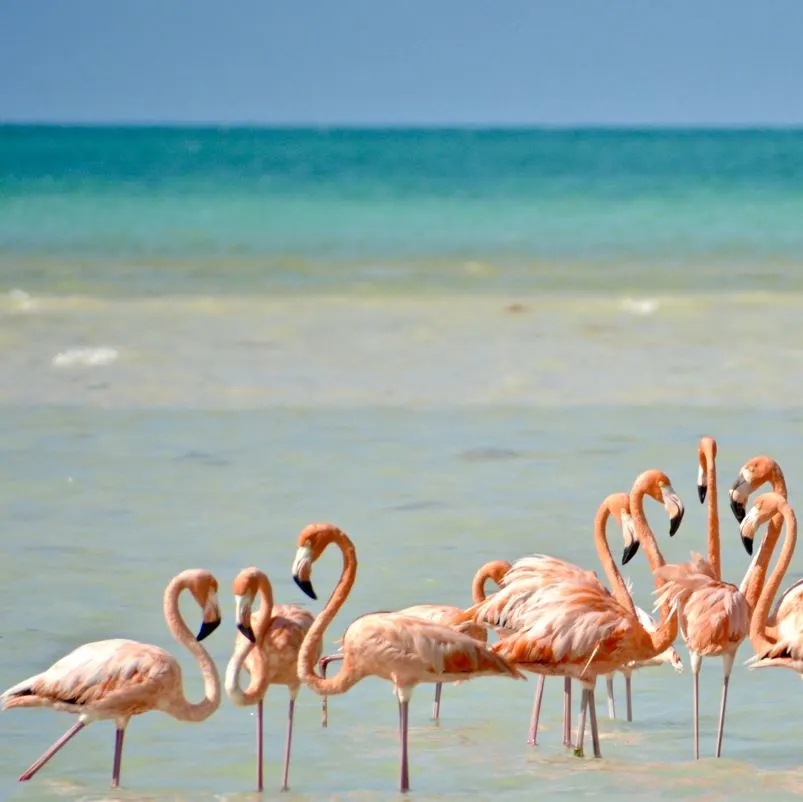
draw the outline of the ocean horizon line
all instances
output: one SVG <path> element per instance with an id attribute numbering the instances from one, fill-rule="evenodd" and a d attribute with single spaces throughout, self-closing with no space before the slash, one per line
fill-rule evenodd
<path id="1" fill-rule="evenodd" d="M 555 123 L 373 123 L 253 122 L 128 120 L 122 121 L 104 120 L 73 121 L 69 120 L 0 120 L 0 129 L 89 130 L 169 130 L 228 131 L 380 133 L 384 132 L 407 133 L 459 133 L 468 132 L 491 133 L 586 133 L 590 132 L 613 133 L 803 133 L 803 121 L 794 123 Z"/>

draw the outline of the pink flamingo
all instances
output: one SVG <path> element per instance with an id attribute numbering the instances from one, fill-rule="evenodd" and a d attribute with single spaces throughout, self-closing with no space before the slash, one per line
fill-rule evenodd
<path id="1" fill-rule="evenodd" d="M 408 743 L 408 706 L 414 687 L 421 682 L 447 682 L 494 675 L 526 680 L 525 676 L 482 643 L 452 628 L 398 613 L 372 613 L 361 616 L 350 625 L 343 636 L 343 665 L 335 677 L 325 680 L 315 673 L 315 664 L 325 630 L 347 598 L 356 577 L 357 560 L 354 545 L 344 532 L 331 523 L 308 524 L 299 535 L 298 549 L 293 566 L 293 577 L 302 591 L 312 598 L 316 598 L 311 581 L 312 566 L 329 544 L 335 544 L 342 552 L 344 564 L 340 579 L 329 600 L 305 636 L 298 659 L 298 677 L 319 695 L 336 695 L 344 693 L 366 676 L 377 676 L 392 682 L 400 707 L 401 773 L 400 791 L 409 791 Z"/>
<path id="2" fill-rule="evenodd" d="M 252 566 L 240 572 L 235 579 L 232 587 L 236 602 L 237 614 L 236 624 L 240 634 L 236 640 L 234 653 L 227 667 L 225 678 L 225 687 L 228 697 L 237 706 L 257 705 L 257 791 L 263 791 L 263 701 L 269 685 L 286 685 L 290 696 L 284 756 L 282 791 L 288 790 L 289 769 L 293 729 L 295 703 L 301 683 L 298 677 L 297 666 L 298 655 L 303 639 L 315 619 L 310 612 L 298 605 L 274 605 L 271 585 L 266 574 Z M 243 665 L 252 677 L 249 686 L 245 691 L 240 688 L 239 676 Z M 258 593 L 261 603 L 252 626 L 252 608 Z"/>
<path id="3" fill-rule="evenodd" d="M 131 717 L 153 710 L 159 710 L 181 721 L 200 722 L 212 715 L 220 705 L 220 682 L 215 664 L 200 642 L 219 626 L 221 619 L 217 597 L 218 583 L 210 571 L 191 569 L 178 574 L 168 585 L 164 595 L 164 613 L 169 629 L 177 641 L 186 646 L 196 659 L 203 675 L 205 696 L 199 704 L 190 703 L 184 695 L 180 665 L 172 655 L 158 647 L 129 640 L 115 639 L 84 644 L 53 664 L 50 668 L 15 685 L 0 695 L 0 709 L 19 707 L 47 707 L 79 715 L 79 720 L 18 778 L 20 782 L 29 780 L 82 729 L 94 720 L 115 719 L 116 727 L 112 787 L 117 788 L 119 783 L 124 733 Z M 181 616 L 178 604 L 180 594 L 187 588 L 203 612 L 203 622 L 197 637 L 193 636 Z"/>
<path id="4" fill-rule="evenodd" d="M 749 633 L 750 607 L 742 589 L 721 579 L 717 481 L 715 461 L 717 450 L 715 439 L 703 436 L 698 447 L 698 494 L 702 503 L 708 496 L 708 561 L 692 551 L 690 563 L 682 565 L 667 565 L 660 569 L 660 577 L 667 581 L 656 604 L 669 603 L 678 613 L 681 633 L 688 647 L 693 678 L 693 706 L 694 750 L 695 759 L 699 759 L 699 674 L 704 656 L 721 656 L 723 661 L 723 684 L 715 756 L 721 757 L 725 715 L 730 676 L 738 648 Z"/>
<path id="5" fill-rule="evenodd" d="M 786 535 L 779 559 L 769 580 L 763 588 L 751 621 L 750 638 L 755 654 L 748 662 L 750 669 L 773 667 L 787 668 L 803 675 L 803 605 L 799 602 L 801 596 L 780 598 L 776 610 L 774 626 L 768 624 L 771 604 L 790 565 L 797 539 L 797 523 L 794 511 L 782 495 L 773 491 L 759 496 L 741 524 L 740 531 L 743 540 L 752 541 L 757 529 L 780 513 L 786 526 Z"/>
<path id="6" fill-rule="evenodd" d="M 446 626 L 452 626 L 454 621 L 463 614 L 463 609 L 455 606 L 435 604 L 423 604 L 405 608 L 395 612 L 431 621 Z M 511 568 L 510 563 L 504 560 L 495 560 L 482 565 L 476 573 L 472 583 L 472 597 L 475 602 L 485 599 L 485 584 L 490 579 L 499 585 L 504 575 Z M 482 642 L 487 643 L 487 628 L 469 622 L 458 625 L 457 629 Z M 320 658 L 318 665 L 324 680 L 329 663 L 343 660 L 343 653 L 337 653 Z M 433 720 L 439 722 L 442 681 L 435 684 L 435 697 L 433 707 Z M 322 700 L 322 727 L 328 727 L 328 700 L 325 695 Z"/>
<path id="7" fill-rule="evenodd" d="M 592 738 L 595 757 L 601 757 L 594 699 L 596 676 L 609 673 L 633 661 L 647 660 L 666 650 L 677 635 L 677 622 L 666 608 L 657 632 L 649 632 L 640 624 L 632 598 L 613 560 L 605 534 L 605 524 L 615 505 L 622 504 L 622 493 L 607 497 L 600 506 L 595 521 L 595 544 L 606 573 L 612 580 L 613 593 L 604 588 L 593 572 L 578 570 L 576 576 L 546 585 L 521 581 L 502 589 L 489 600 L 466 611 L 468 618 L 479 622 L 512 630 L 512 634 L 494 646 L 492 651 L 504 656 L 516 666 L 533 673 L 571 677 L 581 682 L 583 689 L 577 739 L 577 753 L 582 754 L 586 709 L 590 711 Z M 644 518 L 640 500 L 647 493 L 664 504 L 670 514 L 670 532 L 674 534 L 682 520 L 684 509 L 667 476 L 659 471 L 648 471 L 637 479 L 631 492 L 630 506 L 640 512 L 640 518 L 635 514 L 636 531 L 649 549 L 658 548 Z M 637 551 L 639 539 L 626 544 L 622 562 L 627 562 Z"/>

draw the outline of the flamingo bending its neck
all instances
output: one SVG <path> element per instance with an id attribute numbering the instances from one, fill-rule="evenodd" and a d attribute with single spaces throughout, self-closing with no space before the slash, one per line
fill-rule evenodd
<path id="1" fill-rule="evenodd" d="M 356 550 L 348 536 L 336 526 L 326 523 L 307 525 L 299 535 L 297 552 L 293 565 L 293 578 L 303 592 L 317 599 L 311 583 L 312 566 L 330 544 L 340 548 L 344 563 L 340 579 L 329 600 L 308 631 L 302 644 L 298 660 L 298 677 L 319 695 L 336 695 L 344 693 L 366 676 L 377 676 L 392 682 L 399 702 L 400 718 L 401 764 L 400 791 L 409 791 L 408 740 L 408 711 L 413 689 L 422 682 L 450 682 L 484 676 L 502 676 L 522 680 L 527 678 L 503 657 L 496 654 L 484 644 L 452 628 L 398 613 L 374 613 L 361 616 L 348 627 L 343 637 L 343 658 L 341 670 L 332 678 L 324 679 L 315 672 L 315 664 L 325 630 L 344 603 L 355 581 L 357 565 Z"/>
<path id="2" fill-rule="evenodd" d="M 181 721 L 196 722 L 205 721 L 220 705 L 220 681 L 214 662 L 200 642 L 213 632 L 221 622 L 217 596 L 218 582 L 210 572 L 191 568 L 179 574 L 168 584 L 164 596 L 164 613 L 167 624 L 175 639 L 189 650 L 197 660 L 203 677 L 205 696 L 199 704 L 190 703 L 184 695 L 180 665 L 172 655 L 158 647 L 129 640 L 113 639 L 84 644 L 56 662 L 50 668 L 15 685 L 0 695 L 0 710 L 21 707 L 47 707 L 79 715 L 78 721 L 18 778 L 20 782 L 29 780 L 82 729 L 94 720 L 115 719 L 116 727 L 112 788 L 119 786 L 124 733 L 131 717 L 153 710 L 159 710 Z M 187 588 L 203 612 L 203 622 L 197 636 L 193 636 L 180 614 L 178 603 L 180 594 Z"/>
<path id="3" fill-rule="evenodd" d="M 225 687 L 228 697 L 237 706 L 257 705 L 257 791 L 263 791 L 263 701 L 269 685 L 286 685 L 290 696 L 284 756 L 282 790 L 288 790 L 289 771 L 295 703 L 301 683 L 298 677 L 297 662 L 301 644 L 314 619 L 311 613 L 299 605 L 274 605 L 271 585 L 266 574 L 252 566 L 240 572 L 234 580 L 232 587 L 236 602 L 237 614 L 236 623 L 239 634 L 236 640 L 235 649 L 225 674 Z M 245 691 L 240 688 L 239 676 L 243 665 L 252 676 L 249 686 Z M 258 594 L 261 608 L 252 616 L 253 604 Z"/>

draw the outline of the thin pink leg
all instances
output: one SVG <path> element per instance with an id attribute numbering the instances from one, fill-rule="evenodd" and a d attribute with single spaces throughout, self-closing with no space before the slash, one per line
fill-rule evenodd
<path id="1" fill-rule="evenodd" d="M 544 689 L 545 675 L 539 675 L 535 696 L 528 737 L 528 744 L 535 746 L 542 702 Z"/>
<path id="2" fill-rule="evenodd" d="M 584 687 L 581 696 L 581 702 L 576 741 L 575 753 L 578 757 L 583 755 L 583 745 L 586 720 L 586 712 L 589 700 L 589 691 Z"/>
<path id="3" fill-rule="evenodd" d="M 402 701 L 400 704 L 400 722 L 401 754 L 401 769 L 400 790 L 403 794 L 409 791 L 408 741 L 408 701 Z"/>
<path id="4" fill-rule="evenodd" d="M 571 677 L 564 677 L 564 701 L 563 746 L 572 748 L 571 731 L 572 704 Z"/>
<path id="5" fill-rule="evenodd" d="M 35 762 L 22 774 L 18 778 L 19 782 L 28 781 L 59 751 L 77 734 L 87 725 L 80 719 L 71 727 Z"/>
<path id="6" fill-rule="evenodd" d="M 694 653 L 690 653 L 690 660 L 693 676 L 693 724 L 694 758 L 699 760 L 699 674 L 701 667 L 702 657 Z"/>
<path id="7" fill-rule="evenodd" d="M 115 748 L 113 764 L 112 788 L 118 788 L 119 786 L 121 767 L 122 752 L 125 730 L 121 728 L 117 728 L 116 731 L 115 744 Z"/>
<path id="8" fill-rule="evenodd" d="M 295 699 L 291 696 L 289 704 L 288 719 L 284 761 L 283 784 L 281 790 L 284 791 L 289 790 L 289 769 L 293 729 L 294 713 Z"/>
<path id="9" fill-rule="evenodd" d="M 595 693 L 593 689 L 589 691 L 588 703 L 590 719 L 592 739 L 593 749 L 595 758 L 601 758 L 600 744 L 597 719 Z"/>
<path id="10" fill-rule="evenodd" d="M 256 737 L 257 747 L 257 791 L 261 792 L 263 789 L 263 701 L 261 698 L 257 705 Z"/>
<path id="11" fill-rule="evenodd" d="M 327 678 L 326 677 L 327 668 L 330 662 L 335 662 L 343 659 L 343 654 L 336 654 L 338 655 L 325 656 L 320 658 L 319 665 L 323 679 Z M 323 728 L 328 728 L 328 696 L 322 696 L 322 719 L 321 723 Z"/>
<path id="12" fill-rule="evenodd" d="M 442 687 L 442 683 L 438 682 L 435 686 L 435 693 L 433 709 L 433 717 L 434 721 L 439 722 L 439 717 L 440 707 Z"/>
<path id="13" fill-rule="evenodd" d="M 735 654 L 727 654 L 723 656 L 723 686 L 716 748 L 715 756 L 719 758 L 721 754 L 724 731 L 724 723 L 730 675 L 735 658 Z"/>
<path id="14" fill-rule="evenodd" d="M 608 700 L 608 704 L 609 718 L 616 719 L 616 711 L 614 693 L 613 675 L 606 677 L 606 684 Z"/>
<path id="15" fill-rule="evenodd" d="M 627 721 L 632 723 L 632 706 L 631 683 L 631 677 L 629 674 L 625 676 L 626 700 L 626 705 Z"/>

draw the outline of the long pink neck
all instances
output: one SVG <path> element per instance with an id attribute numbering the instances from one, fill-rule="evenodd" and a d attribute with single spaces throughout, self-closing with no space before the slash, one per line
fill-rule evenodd
<path id="1" fill-rule="evenodd" d="M 298 678 L 321 696 L 337 695 L 344 693 L 361 679 L 365 675 L 354 667 L 353 659 L 344 641 L 344 656 L 342 668 L 335 676 L 325 679 L 316 673 L 315 666 L 325 631 L 344 603 L 355 581 L 357 565 L 356 552 L 353 544 L 346 534 L 335 528 L 328 542 L 334 543 L 339 547 L 343 556 L 343 567 L 340 579 L 325 607 L 317 617 L 308 631 L 301 645 L 298 658 Z"/>
<path id="2" fill-rule="evenodd" d="M 653 574 L 659 568 L 665 565 L 665 560 L 659 548 L 653 532 L 648 524 L 644 510 L 643 501 L 646 494 L 646 483 L 638 480 L 631 489 L 630 500 L 631 513 L 639 541 L 643 548 Z M 655 632 L 648 633 L 656 654 L 664 652 L 676 640 L 678 625 L 677 616 L 671 614 L 671 609 L 668 602 L 661 606 L 661 617 Z M 656 588 L 660 588 L 666 581 L 656 578 Z"/>
<path id="3" fill-rule="evenodd" d="M 758 550 L 745 574 L 741 588 L 751 610 L 754 610 L 762 591 L 770 561 L 780 535 L 784 517 L 780 514 L 775 514 L 772 518 Z M 770 476 L 770 480 L 774 491 L 786 499 L 788 498 L 786 482 L 781 468 L 776 464 Z"/>
<path id="4" fill-rule="evenodd" d="M 485 588 L 485 584 L 488 579 L 493 580 L 498 586 L 502 576 L 510 570 L 511 564 L 504 560 L 495 560 L 487 563 L 479 568 L 473 579 L 472 586 L 472 598 L 474 603 L 480 603 L 486 599 Z"/>
<path id="5" fill-rule="evenodd" d="M 179 596 L 186 587 L 186 582 L 178 576 L 170 582 L 165 591 L 164 598 L 164 615 L 168 626 L 175 639 L 186 647 L 194 656 L 200 668 L 204 683 L 204 698 L 199 704 L 189 703 L 184 694 L 183 687 L 179 688 L 170 705 L 165 711 L 178 720 L 193 722 L 201 722 L 213 714 L 219 708 L 221 697 L 220 679 L 216 666 L 205 648 L 195 638 L 182 618 L 179 608 Z"/>
<path id="6" fill-rule="evenodd" d="M 750 640 L 756 654 L 765 654 L 774 644 L 768 639 L 767 626 L 771 604 L 789 567 L 795 549 L 797 534 L 797 524 L 795 514 L 788 502 L 784 502 L 778 511 L 782 514 L 786 527 L 786 535 L 779 559 L 767 583 L 762 591 L 751 620 L 750 629 Z"/>
<path id="7" fill-rule="evenodd" d="M 274 603 L 271 585 L 266 575 L 259 573 L 258 578 L 258 591 L 260 598 L 260 606 L 257 619 L 253 627 L 256 645 L 243 636 L 238 636 L 235 651 L 227 667 L 225 681 L 226 693 L 236 706 L 248 706 L 256 704 L 264 697 L 269 683 L 268 662 L 268 653 L 270 649 L 270 643 L 267 637 L 272 620 Z M 250 681 L 248 687 L 243 690 L 240 685 L 240 674 L 246 658 L 252 651 L 254 656 L 250 672 Z"/>
<path id="8" fill-rule="evenodd" d="M 721 580 L 721 562 L 720 531 L 718 507 L 718 498 L 717 477 L 713 441 L 707 439 L 703 446 L 703 450 L 706 466 L 708 510 L 708 560 L 714 571 L 716 577 Z"/>
<path id="9" fill-rule="evenodd" d="M 611 513 L 606 499 L 599 507 L 595 517 L 594 539 L 599 558 L 609 583 L 612 588 L 614 597 L 636 617 L 636 613 L 633 600 L 617 567 L 609 546 L 606 535 L 606 525 Z"/>

